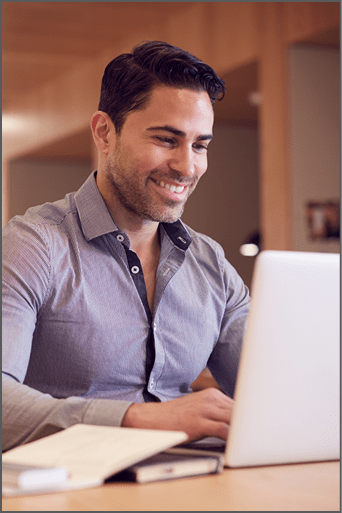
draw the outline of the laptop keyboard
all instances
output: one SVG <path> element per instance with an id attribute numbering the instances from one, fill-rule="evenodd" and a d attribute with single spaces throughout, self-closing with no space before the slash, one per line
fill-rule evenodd
<path id="1" fill-rule="evenodd" d="M 200 450 L 218 452 L 224 454 L 226 446 L 226 442 L 219 438 L 208 437 L 201 440 L 193 442 L 185 443 L 180 444 L 178 447 L 190 449 L 196 449 Z"/>

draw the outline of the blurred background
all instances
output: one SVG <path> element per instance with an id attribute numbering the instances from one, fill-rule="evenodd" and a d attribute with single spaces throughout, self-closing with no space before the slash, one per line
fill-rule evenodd
<path id="1" fill-rule="evenodd" d="M 215 105 L 214 139 L 210 147 L 208 169 L 186 207 L 183 220 L 195 229 L 212 237 L 222 244 L 228 259 L 250 287 L 255 256 L 248 256 L 241 246 L 246 242 L 252 242 L 263 249 L 339 252 L 340 177 L 340 3 L 334 2 L 2 2 L 3 46 L 3 152 L 2 169 L 3 191 L 3 226 L 14 215 L 24 213 L 28 207 L 62 198 L 66 193 L 77 190 L 97 164 L 97 153 L 92 141 L 89 124 L 92 113 L 97 110 L 102 75 L 107 62 L 144 40 L 163 40 L 187 50 L 211 65 L 226 82 L 226 97 Z"/>

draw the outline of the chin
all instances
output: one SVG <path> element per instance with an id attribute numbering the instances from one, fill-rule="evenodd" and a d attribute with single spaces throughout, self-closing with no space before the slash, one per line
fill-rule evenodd
<path id="1" fill-rule="evenodd" d="M 163 223 L 173 223 L 177 221 L 181 216 L 181 214 L 177 215 L 173 214 L 174 215 L 169 215 L 165 214 L 167 215 L 150 215 L 146 216 L 146 219 L 148 219 L 154 222 Z"/>
<path id="2" fill-rule="evenodd" d="M 183 208 L 180 213 L 178 210 L 177 212 L 169 213 L 155 213 L 145 216 L 149 219 L 155 222 L 164 223 L 171 223 L 175 222 L 180 219 L 181 216 L 183 212 Z"/>
<path id="3" fill-rule="evenodd" d="M 173 204 L 168 208 L 162 208 L 158 209 L 150 210 L 146 212 L 146 218 L 147 218 L 155 222 L 167 223 L 171 223 L 175 222 L 180 219 L 183 213 L 185 204 L 179 205 L 178 203 L 177 205 Z"/>

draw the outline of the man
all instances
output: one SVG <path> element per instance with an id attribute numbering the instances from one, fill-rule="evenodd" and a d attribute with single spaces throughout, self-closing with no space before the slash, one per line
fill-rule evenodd
<path id="1" fill-rule="evenodd" d="M 4 229 L 3 246 L 3 451 L 78 423 L 184 430 L 192 441 L 207 435 L 226 438 L 233 404 L 233 395 L 244 327 L 249 305 L 249 293 L 241 279 L 224 257 L 222 248 L 210 238 L 195 232 L 180 221 L 186 201 L 207 168 L 207 149 L 213 134 L 213 105 L 216 97 L 224 94 L 224 85 L 211 68 L 188 53 L 162 42 L 147 42 L 137 46 L 132 53 L 121 55 L 108 64 L 103 77 L 99 110 L 93 115 L 91 123 L 94 140 L 99 152 L 99 166 L 80 189 L 57 202 L 29 209 L 25 215 L 13 218 Z M 190 386 L 207 364 L 225 393 L 214 388 L 192 393 Z"/>

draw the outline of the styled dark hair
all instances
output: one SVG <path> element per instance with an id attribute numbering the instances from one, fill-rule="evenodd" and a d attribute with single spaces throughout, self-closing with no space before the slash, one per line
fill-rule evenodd
<path id="1" fill-rule="evenodd" d="M 133 50 L 131 54 L 127 53 L 118 56 L 106 66 L 102 80 L 100 101 L 98 109 L 108 114 L 114 124 L 116 132 L 119 135 L 128 113 L 132 111 L 142 109 L 148 101 L 152 93 L 152 89 L 157 85 L 165 85 L 175 87 L 207 92 L 213 106 L 216 99 L 222 99 L 225 92 L 224 81 L 218 77 L 213 69 L 189 53 L 167 43 L 159 41 L 146 41 L 138 44 Z"/>

